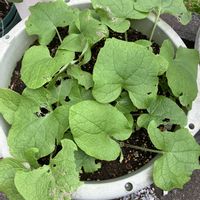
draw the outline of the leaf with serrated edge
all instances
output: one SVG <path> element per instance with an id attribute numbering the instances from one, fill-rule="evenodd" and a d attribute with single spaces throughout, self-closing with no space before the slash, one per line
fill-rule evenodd
<path id="1" fill-rule="evenodd" d="M 162 96 L 158 96 L 156 100 L 151 103 L 147 110 L 149 114 L 144 114 L 140 115 L 137 121 L 138 126 L 142 127 L 147 128 L 149 123 L 153 120 L 155 121 L 157 125 L 164 124 L 168 124 L 172 125 L 174 124 L 182 126 L 180 127 L 185 127 L 187 123 L 187 118 L 183 110 L 174 102 L 170 99 L 166 97 Z"/>
<path id="2" fill-rule="evenodd" d="M 183 0 L 153 0 L 149 1 L 143 0 L 137 0 L 134 4 L 135 9 L 142 12 L 149 12 L 153 10 L 154 11 L 158 13 L 158 11 L 159 9 L 161 14 L 166 13 L 171 14 L 175 16 L 179 19 L 180 19 L 180 22 L 185 25 L 186 24 L 191 20 L 191 13 L 188 11 L 187 10 L 184 4 Z"/>
<path id="3" fill-rule="evenodd" d="M 196 79 L 197 81 L 197 72 L 199 60 L 199 55 L 197 51 L 192 49 L 188 49 L 181 47 L 177 48 L 176 56 L 174 60 L 171 59 L 173 54 L 173 49 L 174 48 L 170 47 L 170 44 L 166 44 L 164 48 L 165 48 L 161 53 L 167 58 L 169 62 L 169 66 L 167 71 L 166 74 L 168 80 L 168 84 L 171 89 L 173 94 L 174 94 L 177 98 L 178 96 L 180 101 L 183 106 L 191 106 L 192 102 L 196 98 L 198 89 Z"/>
<path id="4" fill-rule="evenodd" d="M 40 44 L 44 45 L 48 45 L 54 37 L 57 31 L 57 27 L 65 27 L 71 24 L 73 21 L 74 16 L 73 11 L 70 7 L 68 7 L 66 3 L 62 0 L 58 0 L 54 2 L 43 3 L 39 3 L 34 6 L 33 5 L 30 9 L 31 14 L 26 23 L 26 31 L 27 31 L 29 35 L 38 35 Z"/>
<path id="5" fill-rule="evenodd" d="M 42 86 L 46 83 L 50 81 L 55 74 L 59 71 L 62 66 L 67 65 L 74 59 L 74 52 L 72 52 L 64 50 L 58 50 L 54 58 L 51 57 L 48 48 L 45 46 L 34 46 L 27 50 L 22 61 L 22 66 L 21 73 L 22 79 L 24 82 L 29 88 L 36 89 Z"/>
<path id="6" fill-rule="evenodd" d="M 108 103 L 113 101 L 117 99 L 121 92 L 124 88 L 129 94 L 131 100 L 136 107 L 143 109 L 148 107 L 148 105 L 152 99 L 155 99 L 157 94 L 158 76 L 161 67 L 154 54 L 144 47 L 133 43 L 115 39 L 108 39 L 105 44 L 105 46 L 101 49 L 94 67 L 93 76 L 94 83 L 93 94 L 96 100 L 102 103 Z"/>
<path id="7" fill-rule="evenodd" d="M 75 151 L 75 156 L 76 160 L 77 170 L 80 171 L 83 166 L 83 169 L 85 173 L 92 173 L 96 171 L 101 168 L 101 163 L 97 163 L 96 165 L 95 160 L 96 159 L 86 154 L 82 151 L 79 149 L 76 153 Z"/>
<path id="8" fill-rule="evenodd" d="M 21 100 L 21 96 L 17 93 L 9 89 L 0 89 L 0 112 L 8 123 L 11 124 L 13 123 L 14 118 L 14 114 L 16 111 Z"/>
<path id="9" fill-rule="evenodd" d="M 26 160 L 25 152 L 31 148 L 37 148 L 39 151 L 38 158 L 45 156 L 49 154 L 54 150 L 55 146 L 55 142 L 56 138 L 59 141 L 62 137 L 65 131 L 69 128 L 68 121 L 68 114 L 69 106 L 65 105 L 66 106 L 61 106 L 54 110 L 55 111 L 50 110 L 44 117 L 40 116 L 41 110 L 40 112 L 40 107 L 43 107 L 45 105 L 41 102 L 38 102 L 26 97 L 24 97 L 19 106 L 17 111 L 15 115 L 14 121 L 10 130 L 9 131 L 8 142 L 10 149 L 12 155 L 21 159 Z"/>
<path id="10" fill-rule="evenodd" d="M 70 69 L 69 67 L 67 71 L 68 75 L 69 75 L 74 78 L 77 79 L 78 83 L 83 86 L 84 86 L 86 90 L 87 90 L 93 86 L 93 81 L 92 76 L 91 74 L 87 72 L 82 70 L 80 67 L 76 66 L 71 66 Z"/>
<path id="11" fill-rule="evenodd" d="M 98 159 L 103 160 L 115 160 L 119 155 L 121 150 L 119 144 L 114 140 L 125 140 L 129 138 L 132 132 L 132 128 L 128 121 L 123 114 L 114 107 L 108 104 L 101 104 L 95 101 L 83 101 L 75 105 L 70 108 L 69 116 L 70 128 L 75 141 L 82 151 L 83 151 L 87 154 Z"/>
<path id="12" fill-rule="evenodd" d="M 18 192 L 15 186 L 14 182 L 14 178 L 17 171 L 21 171 L 26 170 L 22 163 L 12 158 L 6 158 L 2 160 L 0 160 L 0 191 L 6 194 L 6 195 L 9 199 L 10 200 L 23 200 L 23 198 Z"/>
<path id="13" fill-rule="evenodd" d="M 151 140 L 157 149 L 161 150 L 163 153 L 160 158 L 159 158 L 154 162 L 153 175 L 154 182 L 157 186 L 166 191 L 169 191 L 175 188 L 183 188 L 183 185 L 190 180 L 190 176 L 191 176 L 194 169 L 200 169 L 199 161 L 200 151 L 200 146 L 196 142 L 192 135 L 191 135 L 187 129 L 180 129 L 173 133 L 171 132 L 162 132 L 157 128 L 157 124 L 153 121 L 149 124 L 148 131 Z"/>
<path id="14" fill-rule="evenodd" d="M 76 167 L 74 155 L 74 151 L 77 151 L 77 146 L 71 141 L 66 139 L 62 141 L 62 150 L 58 153 L 56 157 L 51 160 L 49 166 L 44 166 L 30 172 L 17 172 L 15 178 L 15 184 L 17 188 L 20 193 L 25 199 L 32 200 L 44 200 L 61 199 L 70 200 L 72 192 L 78 188 L 81 184 L 79 180 L 79 174 L 76 169 Z"/>

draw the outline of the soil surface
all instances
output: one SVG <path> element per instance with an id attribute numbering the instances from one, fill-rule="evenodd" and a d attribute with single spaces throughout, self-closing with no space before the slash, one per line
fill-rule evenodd
<path id="1" fill-rule="evenodd" d="M 127 174 L 140 168 L 149 162 L 156 154 L 143 151 L 132 149 L 133 148 L 122 147 L 122 151 L 124 159 L 121 163 L 119 158 L 114 161 L 109 162 L 105 161 L 96 161 L 102 163 L 102 168 L 93 174 L 89 173 L 81 173 L 81 180 L 104 180 L 118 177 Z M 136 130 L 132 135 L 125 143 L 153 149 L 153 145 L 151 142 L 145 129 Z M 19 61 L 13 73 L 12 80 L 11 78 L 10 88 L 18 93 L 22 93 L 22 92 L 26 86 L 20 78 L 21 61 Z M 100 50 L 104 45 L 106 39 L 103 39 L 92 47 L 92 59 L 86 64 L 82 66 L 82 69 L 91 73 L 93 72 L 93 67 L 97 59 L 98 54 Z M 147 39 L 147 37 L 141 33 L 132 29 L 128 30 L 128 41 L 135 41 L 141 39 Z M 48 46 L 49 50 L 50 50 L 51 56 L 54 56 L 58 47 L 60 44 L 59 40 L 56 35 L 54 39 Z M 125 34 L 117 33 L 110 30 L 110 37 L 114 37 L 123 40 L 125 39 Z M 155 54 L 159 54 L 159 45 L 153 42 L 152 48 Z M 63 29 L 59 29 L 60 34 L 63 39 L 68 33 L 68 29 L 67 28 Z M 48 156 L 39 160 L 40 164 L 44 164 L 48 162 L 49 157 Z M 135 113 L 133 113 L 133 118 L 135 122 L 138 118 L 135 117 Z M 37 45 L 38 43 L 37 41 L 32 45 Z"/>
<path id="2" fill-rule="evenodd" d="M 3 0 L 0 0 L 0 20 L 1 20 L 6 16 L 10 9 L 12 5 L 12 4 L 7 2 Z"/>

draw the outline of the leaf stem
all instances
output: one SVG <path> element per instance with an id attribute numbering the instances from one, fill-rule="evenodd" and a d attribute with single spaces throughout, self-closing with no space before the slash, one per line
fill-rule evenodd
<path id="1" fill-rule="evenodd" d="M 122 142 L 120 142 L 120 146 L 123 147 L 131 148 L 144 151 L 150 152 L 158 154 L 163 154 L 163 152 L 158 150 L 148 149 L 150 148 L 140 147 L 135 145 L 129 144 Z"/>
<path id="2" fill-rule="evenodd" d="M 128 41 L 128 34 L 126 30 L 125 35 L 125 41 Z"/>
<path id="3" fill-rule="evenodd" d="M 160 17 L 161 13 L 161 8 L 159 8 L 158 11 L 158 13 L 156 13 L 157 17 L 156 15 L 156 19 L 151 33 L 149 41 L 151 42 L 155 32 L 156 27 Z"/>
<path id="4" fill-rule="evenodd" d="M 59 32 L 57 28 L 55 26 L 56 32 L 57 33 L 60 43 L 62 43 L 62 39 Z"/>

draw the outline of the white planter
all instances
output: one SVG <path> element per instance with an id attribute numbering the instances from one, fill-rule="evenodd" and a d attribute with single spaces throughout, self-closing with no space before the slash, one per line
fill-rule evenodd
<path id="1" fill-rule="evenodd" d="M 21 19 L 25 19 L 26 17 L 30 15 L 29 7 L 34 5 L 39 2 L 46 2 L 50 0 L 23 0 L 23 2 L 21 3 L 15 3 L 15 5 L 19 14 L 21 18 Z"/>
<path id="2" fill-rule="evenodd" d="M 200 25 L 196 36 L 195 45 L 195 47 L 199 52 L 200 55 Z"/>
<path id="3" fill-rule="evenodd" d="M 87 182 L 82 186 L 73 195 L 73 199 L 88 200 L 97 200 L 112 199 L 127 195 L 137 191 L 152 183 L 152 169 L 153 161 L 148 164 L 135 172 L 118 178 L 105 181 L 95 182 Z M 25 30 L 24 19 L 11 31 L 0 41 L 0 47 L 1 51 L 0 56 L 0 87 L 8 87 L 12 73 L 13 69 L 15 68 L 16 64 L 21 58 L 28 47 L 32 44 L 35 39 L 34 37 L 31 37 L 26 34 Z M 164 22 L 165 21 L 160 20 L 157 27 L 154 39 L 159 45 L 167 38 L 171 40 L 175 48 L 181 46 L 185 47 L 185 45 L 181 39 L 171 27 Z M 194 129 L 190 130 L 193 135 L 199 130 L 200 126 L 199 120 L 200 116 L 198 109 L 200 105 L 200 95 L 198 95 L 197 99 L 194 101 L 192 109 L 188 115 L 188 125 L 193 122 L 194 126 Z M 2 118 L 0 118 L 0 152 L 3 157 L 9 156 L 8 146 L 7 145 L 6 138 L 8 131 L 8 126 Z M 134 28 L 138 30 L 147 35 L 149 35 L 152 29 L 153 23 L 155 19 L 154 15 L 150 15 L 147 19 L 134 21 Z M 70 4 L 77 7 L 87 7 L 90 5 L 87 0 L 77 1 L 71 1 Z M 198 74 L 198 80 L 200 80 L 200 74 Z M 198 86 L 200 86 L 200 82 L 198 82 Z M 130 187 L 125 187 L 128 185 Z"/>

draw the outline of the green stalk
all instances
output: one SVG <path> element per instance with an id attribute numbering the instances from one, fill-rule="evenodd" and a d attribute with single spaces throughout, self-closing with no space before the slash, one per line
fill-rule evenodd
<path id="1" fill-rule="evenodd" d="M 122 142 L 120 142 L 120 146 L 123 147 L 131 148 L 144 151 L 155 153 L 159 154 L 163 154 L 163 152 L 158 150 L 148 149 L 150 148 L 140 147 L 135 145 L 129 144 Z"/>
<path id="2" fill-rule="evenodd" d="M 125 35 L 125 41 L 128 41 L 128 34 L 126 30 Z"/>
<path id="3" fill-rule="evenodd" d="M 2 38 L 4 34 L 4 24 L 2 19 L 1 18 L 2 30 Z"/>
<path id="4" fill-rule="evenodd" d="M 155 15 L 157 15 L 156 18 L 152 31 L 150 36 L 150 40 L 149 38 L 150 42 L 151 42 L 155 32 L 156 27 L 160 17 L 161 13 L 161 9 L 159 7 L 158 13 Z"/>
<path id="5" fill-rule="evenodd" d="M 59 32 L 57 28 L 55 26 L 56 32 L 57 33 L 60 43 L 62 43 L 62 39 Z"/>

